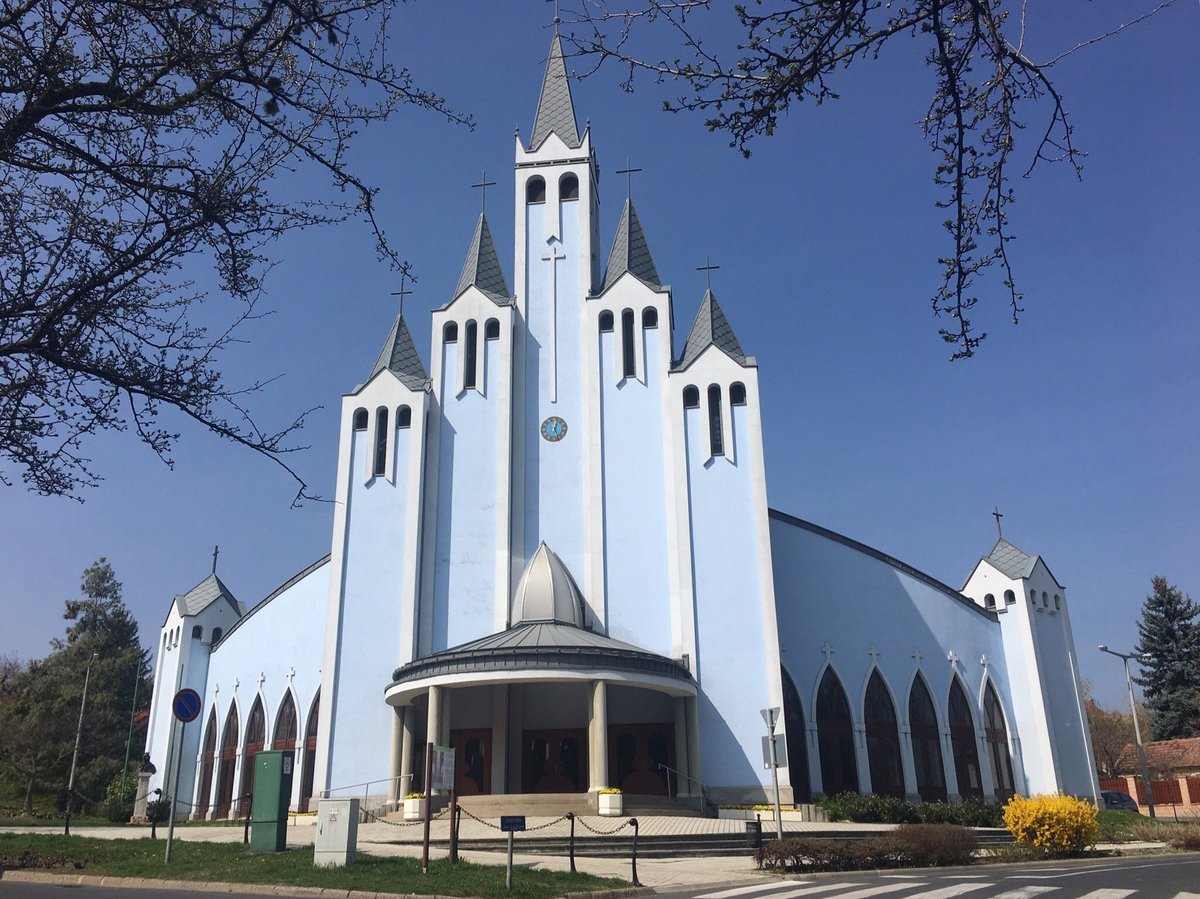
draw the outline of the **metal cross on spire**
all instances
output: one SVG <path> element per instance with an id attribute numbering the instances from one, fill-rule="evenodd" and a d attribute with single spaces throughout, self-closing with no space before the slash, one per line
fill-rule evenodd
<path id="1" fill-rule="evenodd" d="M 546 2 L 554 2 L 555 12 L 553 22 L 556 36 L 559 31 L 559 26 L 562 22 L 559 12 L 559 0 L 546 0 Z"/>
<path id="2" fill-rule="evenodd" d="M 389 295 L 399 297 L 399 313 L 402 318 L 403 315 L 404 297 L 413 293 L 413 291 L 406 289 L 405 284 L 408 276 L 406 270 L 401 270 L 401 281 L 400 290 L 392 293 Z"/>
<path id="3" fill-rule="evenodd" d="M 1001 525 L 1001 519 L 1004 513 L 1000 513 L 996 505 L 992 514 L 995 518 L 998 532 L 998 536 L 1002 538 L 1003 536 Z"/>
<path id="4" fill-rule="evenodd" d="M 615 171 L 615 174 L 626 174 L 627 178 L 627 199 L 631 198 L 631 178 L 633 173 L 637 173 L 642 171 L 641 167 L 637 168 L 631 166 L 630 158 L 627 156 L 626 164 L 626 168 Z"/>
<path id="5" fill-rule="evenodd" d="M 215 575 L 217 567 L 217 561 L 219 554 L 219 546 L 214 545 L 212 566 L 212 574 Z"/>
<path id="6" fill-rule="evenodd" d="M 471 188 L 477 188 L 481 189 L 481 212 L 486 213 L 486 189 L 490 186 L 495 186 L 496 182 L 487 180 L 485 169 L 481 174 L 481 181 L 477 183 L 470 185 Z"/>
<path id="7" fill-rule="evenodd" d="M 706 254 L 706 264 L 703 266 L 697 267 L 696 271 L 706 271 L 707 289 L 711 292 L 711 271 L 719 269 L 720 265 L 712 265 L 708 256 Z"/>

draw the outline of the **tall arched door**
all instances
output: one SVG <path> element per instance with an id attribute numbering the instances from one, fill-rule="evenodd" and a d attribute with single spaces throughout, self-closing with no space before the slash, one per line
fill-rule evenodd
<path id="1" fill-rule="evenodd" d="M 807 733 L 804 713 L 799 694 L 792 679 L 786 670 L 781 667 L 784 721 L 787 749 L 789 778 L 793 793 L 793 802 L 806 803 L 811 801 L 811 790 L 807 754 Z"/>
<path id="2" fill-rule="evenodd" d="M 903 797 L 905 792 L 897 719 L 894 704 L 879 671 L 874 670 L 869 680 L 864 700 L 864 717 L 871 784 L 873 794 Z"/>
<path id="3" fill-rule="evenodd" d="M 306 723 L 301 779 L 300 799 L 299 810 L 305 812 L 309 811 L 314 787 L 315 757 L 317 743 L 317 732 L 320 704 L 320 696 L 319 691 L 313 701 Z"/>
<path id="4" fill-rule="evenodd" d="M 934 704 L 924 677 L 918 675 L 914 678 L 910 691 L 908 709 L 910 731 L 918 793 L 924 802 L 947 801 L 947 793 L 941 746 L 941 737 Z"/>
<path id="5" fill-rule="evenodd" d="M 201 819 L 207 817 L 216 755 L 216 742 L 217 722 L 214 708 L 210 713 L 206 727 L 202 748 L 201 760 L 200 783 L 197 799 L 195 817 Z"/>
<path id="6" fill-rule="evenodd" d="M 959 681 L 955 677 L 952 681 L 949 697 L 949 713 L 952 751 L 955 765 L 956 778 L 959 795 L 964 798 L 982 798 L 983 795 L 977 745 L 973 720 L 968 699 Z"/>
<path id="7" fill-rule="evenodd" d="M 214 816 L 219 819 L 227 818 L 231 812 L 239 736 L 239 730 L 236 705 L 231 705 L 227 716 L 222 738 L 218 777 L 217 799 Z"/>
<path id="8" fill-rule="evenodd" d="M 243 753 L 241 790 L 239 794 L 239 816 L 246 816 L 249 812 L 249 797 L 252 797 L 255 771 L 254 759 L 257 753 L 264 748 L 265 738 L 265 715 L 260 698 L 256 698 L 249 717 Z"/>
<path id="9" fill-rule="evenodd" d="M 849 706 L 843 686 L 832 668 L 827 668 L 819 686 L 816 705 L 818 740 L 823 789 L 829 797 L 844 792 L 858 792 L 857 765 L 852 723 Z"/>

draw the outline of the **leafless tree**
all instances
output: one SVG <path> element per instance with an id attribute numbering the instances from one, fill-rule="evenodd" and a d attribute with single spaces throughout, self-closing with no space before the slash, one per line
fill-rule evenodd
<path id="1" fill-rule="evenodd" d="M 721 49 L 719 38 L 710 37 L 715 13 L 710 0 L 639 0 L 623 10 L 605 0 L 579 0 L 566 15 L 566 41 L 573 55 L 591 59 L 595 70 L 608 61 L 620 64 L 625 89 L 632 90 L 639 77 L 682 83 L 684 92 L 665 103 L 666 110 L 704 112 L 709 129 L 728 133 L 732 145 L 748 156 L 752 138 L 772 135 L 792 105 L 807 100 L 819 105 L 838 96 L 833 85 L 838 74 L 855 62 L 875 59 L 889 43 L 907 36 L 926 45 L 925 62 L 934 78 L 933 96 L 921 126 L 937 159 L 934 178 L 951 246 L 938 262 L 942 273 L 931 303 L 934 313 L 950 321 L 939 333 L 953 347 L 952 360 L 972 356 L 987 333 L 974 331 L 969 314 L 979 300 L 977 278 L 992 265 L 998 265 L 1013 322 L 1023 310 L 1008 251 L 1011 239 L 1007 211 L 1014 198 L 1011 179 L 1015 138 L 1030 111 L 1044 116 L 1030 156 L 1016 168 L 1027 175 L 1041 162 L 1063 162 L 1080 174 L 1082 153 L 1076 145 L 1064 101 L 1049 75 L 1054 65 L 1076 50 L 1109 36 L 1173 4 L 1175 0 L 1146 4 L 1128 21 L 1045 60 L 1036 60 L 1026 53 L 1026 0 L 791 0 L 768 0 L 736 6 L 739 40 L 736 47 Z M 682 46 L 682 56 L 671 59 L 641 53 L 648 40 L 651 46 Z"/>
<path id="2" fill-rule="evenodd" d="M 401 266 L 373 216 L 373 190 L 348 169 L 344 155 L 356 128 L 386 118 L 399 104 L 414 104 L 458 122 L 470 123 L 387 59 L 385 40 L 394 0 L 153 0 L 147 2 L 0 0 L 0 465 L 0 482 L 11 484 L 18 477 L 40 493 L 73 495 L 100 480 L 85 452 L 88 439 L 99 432 L 130 429 L 168 463 L 179 434 L 159 421 L 159 411 L 170 407 L 221 436 L 273 458 L 306 487 L 285 460 L 303 415 L 278 432 L 256 426 L 245 401 L 263 382 L 230 386 L 221 374 L 221 351 L 232 342 L 238 325 L 261 314 L 256 307 L 271 241 L 291 229 L 363 216 L 375 233 L 380 253 L 392 266 Z M 330 202 L 289 202 L 273 194 L 275 175 L 306 167 L 331 182 Z M 198 259 L 214 264 L 221 291 L 235 302 L 233 313 L 212 306 L 181 267 Z"/>

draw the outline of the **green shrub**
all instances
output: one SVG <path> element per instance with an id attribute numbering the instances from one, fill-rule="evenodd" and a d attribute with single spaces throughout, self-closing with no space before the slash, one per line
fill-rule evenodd
<path id="1" fill-rule="evenodd" d="M 1034 846 L 1053 856 L 1072 856 L 1082 854 L 1084 850 L 1095 843 L 1098 830 L 1096 810 L 1092 804 L 1072 796 L 1052 795 L 1039 795 L 1028 798 L 1015 795 L 1004 808 L 1005 825 L 1019 844 Z"/>
<path id="2" fill-rule="evenodd" d="M 1134 839 L 1151 842 L 1165 842 L 1173 848 L 1195 851 L 1200 849 L 1200 824 L 1192 823 L 1188 824 L 1152 821 L 1142 818 L 1140 824 L 1131 828 L 1130 836 Z"/>
<path id="3" fill-rule="evenodd" d="M 126 776 L 124 786 L 120 777 L 115 778 L 109 785 L 103 802 L 97 808 L 97 814 L 114 823 L 128 823 L 132 817 L 137 784 L 137 776 Z"/>
<path id="4" fill-rule="evenodd" d="M 833 820 L 853 821 L 858 823 L 922 824 L 952 824 L 967 827 L 1003 827 L 1003 804 L 996 802 L 986 802 L 976 799 L 968 799 L 955 805 L 944 802 L 926 803 L 914 803 L 896 797 L 851 793 L 842 793 L 831 797 L 818 794 L 814 802 Z"/>
<path id="5" fill-rule="evenodd" d="M 891 832 L 856 841 L 832 840 L 792 837 L 768 842 L 757 851 L 756 858 L 759 867 L 768 870 L 802 873 L 957 865 L 970 863 L 977 844 L 975 834 L 969 829 L 953 825 L 905 824 Z"/>

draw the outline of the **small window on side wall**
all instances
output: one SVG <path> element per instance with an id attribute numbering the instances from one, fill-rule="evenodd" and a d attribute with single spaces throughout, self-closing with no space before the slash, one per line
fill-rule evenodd
<path id="1" fill-rule="evenodd" d="M 193 626 L 191 635 L 192 639 L 198 640 L 202 639 L 202 633 L 203 631 L 202 626 L 198 625 Z"/>
<path id="2" fill-rule="evenodd" d="M 464 375 L 463 384 L 464 388 L 475 388 L 477 384 L 477 324 L 473 320 L 467 322 L 465 326 L 464 355 Z"/>
<path id="3" fill-rule="evenodd" d="M 986 609 L 993 610 L 996 608 L 996 603 L 995 596 L 989 592 L 984 598 L 984 605 Z"/>
<path id="4" fill-rule="evenodd" d="M 376 414 L 376 440 L 373 472 L 374 476 L 382 476 L 386 473 L 388 426 L 388 409 L 380 407 Z"/>
<path id="5" fill-rule="evenodd" d="M 642 324 L 644 329 L 652 329 L 658 327 L 658 311 L 653 307 L 646 307 L 642 313 Z"/>
<path id="6" fill-rule="evenodd" d="M 534 176 L 527 181 L 526 190 L 526 200 L 527 204 L 545 203 L 546 199 L 546 187 L 544 179 L 540 176 Z"/>
<path id="7" fill-rule="evenodd" d="M 566 173 L 561 178 L 559 184 L 559 192 L 560 200 L 577 200 L 579 197 L 579 184 L 577 176 L 572 173 Z"/>
<path id="8" fill-rule="evenodd" d="M 746 389 L 743 383 L 738 382 L 731 385 L 729 393 L 731 406 L 741 406 L 746 405 Z"/>
<path id="9" fill-rule="evenodd" d="M 212 636 L 212 643 L 215 644 L 220 641 L 223 635 L 223 629 L 219 627 L 213 629 Z"/>
<path id="10" fill-rule="evenodd" d="M 456 323 L 450 322 L 445 325 L 443 333 L 443 339 L 444 343 L 457 343 L 458 337 L 458 327 Z"/>
<path id="11" fill-rule="evenodd" d="M 622 314 L 623 377 L 628 378 L 636 377 L 635 337 L 634 332 L 634 313 L 632 309 L 625 309 Z"/>
<path id="12" fill-rule="evenodd" d="M 397 409 L 396 418 L 396 424 L 397 428 L 404 429 L 411 427 L 411 421 L 412 417 L 411 408 L 404 404 Z"/>
<path id="13" fill-rule="evenodd" d="M 485 340 L 498 340 L 500 336 L 500 322 L 496 319 L 489 319 L 485 325 Z"/>
<path id="14" fill-rule="evenodd" d="M 599 315 L 599 331 L 603 333 L 609 333 L 614 331 L 614 314 L 610 311 L 602 311 Z"/>
<path id="15" fill-rule="evenodd" d="M 713 384 L 708 389 L 710 448 L 710 456 L 724 456 L 723 441 L 723 434 L 721 406 L 721 386 Z"/>
<path id="16" fill-rule="evenodd" d="M 1054 607 L 1056 611 L 1061 610 L 1061 599 L 1060 595 L 1056 594 L 1054 596 Z"/>
<path id="17" fill-rule="evenodd" d="M 368 412 L 364 409 L 359 409 L 355 411 L 353 419 L 353 430 L 358 431 L 365 431 L 368 427 Z"/>
<path id="18" fill-rule="evenodd" d="M 1015 595 L 1012 590 L 1006 590 L 1004 593 L 1004 597 L 1005 605 L 1012 605 L 1016 603 Z"/>
<path id="19" fill-rule="evenodd" d="M 699 408 L 699 392 L 697 386 L 686 386 L 683 392 L 683 404 L 685 409 L 692 409 Z"/>

